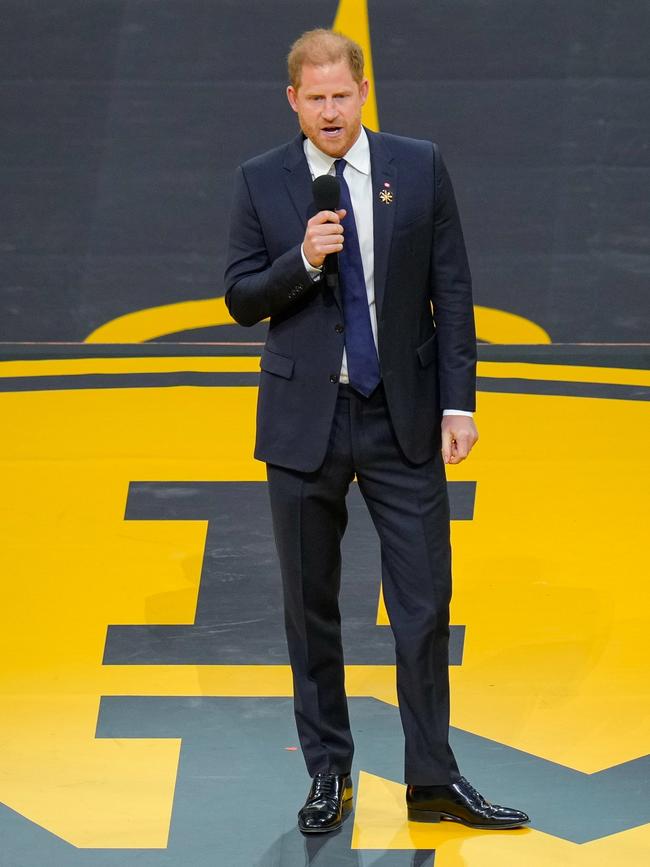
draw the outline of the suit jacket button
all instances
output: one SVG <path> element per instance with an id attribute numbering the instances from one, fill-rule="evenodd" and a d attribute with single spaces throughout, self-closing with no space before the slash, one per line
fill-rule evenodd
<path id="1" fill-rule="evenodd" d="M 335 331 L 340 334 L 343 333 L 344 329 L 344 326 L 341 324 L 339 323 L 335 325 Z"/>
<path id="2" fill-rule="evenodd" d="M 331 383 L 337 383 L 339 380 L 339 375 L 337 374 L 331 374 L 329 378 Z"/>

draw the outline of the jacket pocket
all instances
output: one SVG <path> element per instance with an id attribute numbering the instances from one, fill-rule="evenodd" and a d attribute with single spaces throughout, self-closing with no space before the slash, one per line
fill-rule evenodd
<path id="1" fill-rule="evenodd" d="M 436 342 L 437 334 L 435 333 L 416 349 L 422 367 L 426 367 L 434 361 L 437 355 L 437 351 Z"/>
<path id="2" fill-rule="evenodd" d="M 288 357 L 272 351 L 265 347 L 260 358 L 260 366 L 262 370 L 287 379 L 293 378 L 294 360 Z"/>

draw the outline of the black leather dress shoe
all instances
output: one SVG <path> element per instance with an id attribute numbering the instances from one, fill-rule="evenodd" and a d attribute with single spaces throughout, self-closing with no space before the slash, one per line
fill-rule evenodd
<path id="1" fill-rule="evenodd" d="M 351 777 L 347 775 L 340 775 L 321 773 L 314 775 L 311 788 L 306 801 L 298 814 L 298 828 L 304 833 L 322 833 L 337 829 L 341 824 L 344 811 L 344 804 L 352 799 L 353 794 Z"/>
<path id="2" fill-rule="evenodd" d="M 450 820 L 462 823 L 473 828 L 485 829 L 514 828 L 531 822 L 527 814 L 516 809 L 491 804 L 462 776 L 458 781 L 448 785 L 435 785 L 429 786 L 411 785 L 407 786 L 406 798 L 409 820 L 424 822 L 438 822 L 442 820 Z"/>

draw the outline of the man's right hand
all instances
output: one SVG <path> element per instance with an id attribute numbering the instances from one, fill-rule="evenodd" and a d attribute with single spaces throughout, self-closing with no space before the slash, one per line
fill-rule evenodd
<path id="1" fill-rule="evenodd" d="M 308 262 L 315 268 L 319 268 L 323 265 L 325 258 L 328 254 L 341 252 L 343 245 L 343 227 L 340 222 L 346 215 L 345 209 L 340 209 L 336 211 L 320 211 L 308 221 L 303 244 L 303 252 Z"/>

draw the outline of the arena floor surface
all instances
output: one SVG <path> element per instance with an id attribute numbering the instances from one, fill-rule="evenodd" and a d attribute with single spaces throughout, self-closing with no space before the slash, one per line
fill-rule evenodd
<path id="1" fill-rule="evenodd" d="M 396 702 L 391 634 L 381 597 L 381 566 L 375 534 L 356 489 L 350 495 L 350 525 L 345 539 L 342 601 L 348 694 L 356 744 L 354 810 L 338 833 L 314 840 L 301 837 L 295 819 L 309 783 L 297 744 L 263 465 L 251 459 L 260 345 L 154 344 L 127 345 L 5 344 L 0 357 L 0 447 L 3 487 L 0 728 L 3 756 L 0 778 L 2 867 L 153 865 L 293 867 L 297 865 L 468 865 L 645 865 L 650 847 L 649 673 L 647 525 L 648 455 L 638 439 L 646 429 L 650 383 L 647 347 L 480 346 L 478 422 L 481 438 L 469 460 L 448 470 L 453 517 L 454 579 L 451 650 L 452 742 L 464 773 L 489 799 L 529 811 L 532 827 L 508 832 L 481 832 L 453 824 L 421 825 L 407 822 L 403 801 L 403 742 Z M 260 791 L 266 807 L 255 809 Z"/>

